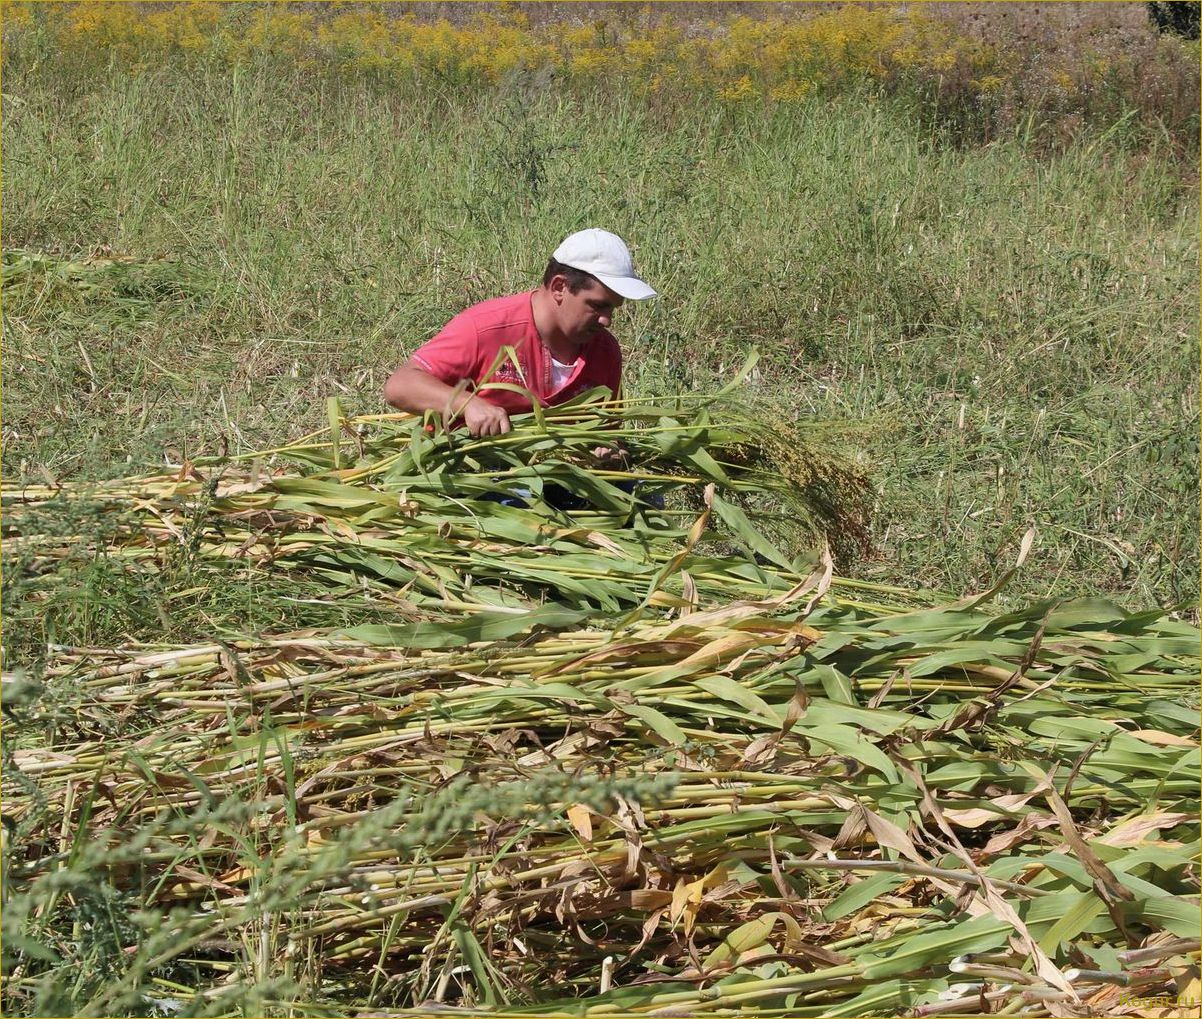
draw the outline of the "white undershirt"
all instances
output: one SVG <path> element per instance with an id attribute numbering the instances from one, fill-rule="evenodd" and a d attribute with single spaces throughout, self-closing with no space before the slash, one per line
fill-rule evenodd
<path id="1" fill-rule="evenodd" d="M 575 361 L 571 364 L 563 364 L 552 356 L 552 392 L 558 392 L 564 386 L 575 367 Z"/>

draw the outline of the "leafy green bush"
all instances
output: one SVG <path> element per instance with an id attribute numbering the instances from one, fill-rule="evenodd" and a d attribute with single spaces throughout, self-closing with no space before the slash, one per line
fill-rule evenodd
<path id="1" fill-rule="evenodd" d="M 1153 0 L 1147 4 L 1150 19 L 1161 32 L 1171 32 L 1188 39 L 1198 39 L 1200 35 L 1200 20 L 1202 20 L 1202 4 L 1188 0 L 1163 0 L 1159 2 Z"/>

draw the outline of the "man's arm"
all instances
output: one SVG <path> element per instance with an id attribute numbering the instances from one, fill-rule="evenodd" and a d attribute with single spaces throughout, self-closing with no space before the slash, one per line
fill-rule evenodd
<path id="1" fill-rule="evenodd" d="M 504 434 L 512 430 L 509 418 L 505 410 L 467 391 L 458 391 L 409 361 L 396 369 L 384 386 L 384 396 L 387 402 L 398 409 L 412 413 L 422 413 L 429 410 L 445 414 L 448 423 L 461 416 L 473 437 Z"/>

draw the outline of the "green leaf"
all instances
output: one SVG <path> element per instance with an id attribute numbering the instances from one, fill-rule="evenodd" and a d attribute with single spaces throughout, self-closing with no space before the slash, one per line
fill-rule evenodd
<path id="1" fill-rule="evenodd" d="M 4 954 L 9 957 L 13 954 L 19 954 L 48 963 L 56 964 L 62 961 L 60 955 L 44 944 L 24 934 L 16 932 L 6 932 L 4 936 Z"/>
<path id="2" fill-rule="evenodd" d="M 682 747 L 687 741 L 687 737 L 683 730 L 674 722 L 660 711 L 645 705 L 637 704 L 622 704 L 619 709 L 624 713 L 642 721 L 668 743 Z"/>
<path id="3" fill-rule="evenodd" d="M 1038 937 L 1039 947 L 1050 956 L 1054 955 L 1061 945 L 1071 941 L 1082 933 L 1094 919 L 1106 911 L 1105 903 L 1093 892 L 1069 892 L 1055 896 L 1058 903 L 1056 911 L 1060 916 L 1045 933 Z M 1060 904 L 1062 900 L 1067 900 L 1067 906 Z"/>
<path id="4" fill-rule="evenodd" d="M 773 726 L 780 724 L 780 715 L 772 709 L 770 705 L 759 696 L 728 677 L 720 675 L 713 675 L 692 680 L 694 685 L 722 699 L 733 702 L 759 716 Z"/>
<path id="5" fill-rule="evenodd" d="M 766 942 L 774 929 L 781 914 L 777 913 L 767 913 L 743 924 L 724 936 L 723 941 L 704 959 L 704 966 L 708 968 L 726 960 L 737 960 L 741 954 L 759 946 Z"/>
<path id="6" fill-rule="evenodd" d="M 1161 928 L 1183 938 L 1198 939 L 1202 934 L 1202 915 L 1199 911 L 1198 903 L 1174 896 L 1164 896 L 1140 901 L 1120 903 L 1120 908 L 1129 919 L 1137 919 L 1155 928 Z M 1122 883 L 1128 884 L 1129 878 Z"/>
<path id="7" fill-rule="evenodd" d="M 367 624 L 340 631 L 334 636 L 376 645 L 429 649 L 461 646 L 468 643 L 496 641 L 531 632 L 534 628 L 565 629 L 575 626 L 589 618 L 590 612 L 566 609 L 558 606 L 546 606 L 529 612 L 502 614 L 483 612 L 464 621 L 452 623 L 424 622 L 412 624 Z"/>
<path id="8" fill-rule="evenodd" d="M 870 876 L 854 882 L 822 909 L 822 917 L 828 921 L 833 921 L 856 911 L 875 899 L 908 880 L 904 875 L 893 873 L 883 873 Z"/>
<path id="9" fill-rule="evenodd" d="M 761 535 L 741 508 L 715 493 L 712 502 L 714 512 L 718 517 L 733 533 L 734 538 L 743 546 L 748 555 L 757 554 L 792 574 L 792 562 Z"/>
<path id="10" fill-rule="evenodd" d="M 863 737 L 859 731 L 849 726 L 836 724 L 808 725 L 804 716 L 797 724 L 795 731 L 811 740 L 828 746 L 837 753 L 859 762 L 879 772 L 893 783 L 898 783 L 900 778 L 893 762 L 875 745 Z"/>
<path id="11" fill-rule="evenodd" d="M 911 935 L 886 955 L 876 955 L 881 946 L 874 946 L 874 952 L 856 959 L 865 963 L 862 973 L 863 979 L 873 982 L 888 978 L 912 973 L 930 966 L 946 966 L 958 955 L 988 951 L 1004 944 L 1013 929 L 1010 925 L 992 916 L 980 916 L 947 929 Z"/>
<path id="12" fill-rule="evenodd" d="M 802 675 L 807 682 L 817 679 L 821 685 L 827 697 L 834 703 L 858 707 L 858 703 L 848 677 L 830 665 L 824 664 L 816 664 Z"/>
<path id="13" fill-rule="evenodd" d="M 495 1008 L 499 1003 L 507 1003 L 503 994 L 494 983 L 491 972 L 492 968 L 487 958 L 487 954 L 470 929 L 461 922 L 456 922 L 452 928 L 452 933 L 460 952 L 471 972 L 477 987 L 483 995 L 485 1003 L 489 1008 Z"/>
<path id="14" fill-rule="evenodd" d="M 894 1015 L 913 1014 L 912 1007 L 922 1000 L 928 1000 L 947 988 L 949 982 L 944 979 L 909 981 L 895 979 L 877 982 L 846 1001 L 823 1007 L 821 1015 L 825 1017 L 858 1017 L 872 1015 Z"/>

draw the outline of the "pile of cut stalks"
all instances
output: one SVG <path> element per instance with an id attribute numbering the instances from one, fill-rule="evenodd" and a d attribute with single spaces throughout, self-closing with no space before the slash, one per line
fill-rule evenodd
<path id="1" fill-rule="evenodd" d="M 1198 630 L 1159 611 L 1131 613 L 1099 599 L 996 608 L 1000 587 L 956 599 L 836 578 L 833 561 L 866 541 L 871 492 L 861 472 L 804 424 L 771 430 L 722 395 L 663 406 L 575 404 L 528 417 L 506 436 L 486 441 L 442 429 L 435 415 L 344 418 L 331 403 L 329 429 L 280 448 L 179 464 L 160 475 L 95 484 L 3 485 L 4 539 L 52 583 L 53 563 L 90 539 L 47 524 L 67 506 L 86 502 L 113 520 L 95 553 L 149 564 L 183 546 L 198 563 L 320 585 L 327 595 L 393 611 L 396 621 L 286 634 L 206 633 L 193 646 L 52 647 L 37 682 L 52 698 L 22 697 L 34 681 L 9 661 L 4 773 L 6 1014 L 36 1014 L 84 957 L 105 903 L 119 947 L 102 981 L 74 978 L 76 1015 L 270 1015 L 509 1014 L 570 1015 L 1195 1015 L 1198 995 Z M 589 499 L 588 511 L 557 510 L 557 488 Z"/>

